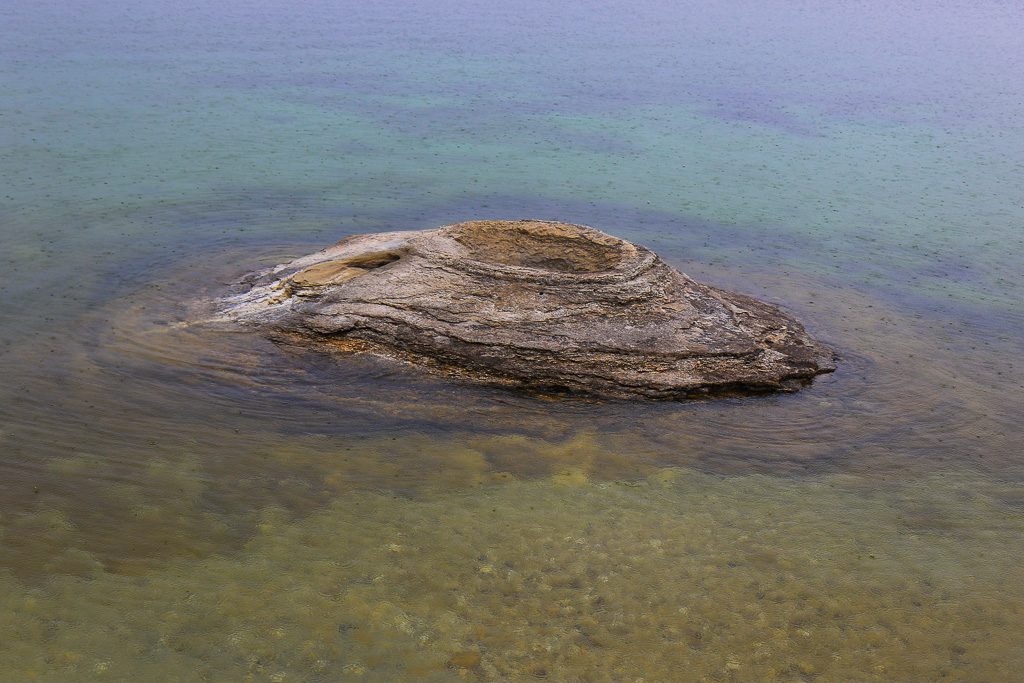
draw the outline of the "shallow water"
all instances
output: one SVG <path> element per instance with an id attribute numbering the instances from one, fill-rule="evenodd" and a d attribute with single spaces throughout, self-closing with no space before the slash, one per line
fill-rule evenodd
<path id="1" fill-rule="evenodd" d="M 44 2 L 0 8 L 0 188 L 0 673 L 17 680 L 851 680 L 1009 680 L 1023 663 L 1024 367 L 1021 363 L 1024 131 L 1020 14 L 1004 3 L 710 3 L 595 3 L 564 8 L 526 1 L 500 8 L 469 2 L 342 8 L 326 3 L 143 4 L 114 0 L 82 5 Z M 839 353 L 839 369 L 796 394 L 669 403 L 566 400 L 470 386 L 377 358 L 328 356 L 275 345 L 249 332 L 207 322 L 204 304 L 248 270 L 283 261 L 359 232 L 427 228 L 467 219 L 524 217 L 580 222 L 649 246 L 693 278 L 777 303 Z"/>

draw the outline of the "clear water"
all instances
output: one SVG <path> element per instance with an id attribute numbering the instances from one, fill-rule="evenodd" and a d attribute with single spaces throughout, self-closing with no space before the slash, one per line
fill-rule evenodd
<path id="1" fill-rule="evenodd" d="M 648 680 L 1010 680 L 1024 663 L 1024 368 L 1022 362 L 1024 107 L 1024 15 L 1013 3 L 981 2 L 532 2 L 267 3 L 39 2 L 0 5 L 0 672 L 9 680 Z M 797 395 L 680 403 L 556 401 L 457 384 L 373 358 L 332 358 L 274 346 L 249 333 L 192 325 L 200 305 L 240 274 L 366 231 L 430 228 L 464 219 L 528 217 L 583 223 L 648 246 L 693 277 L 780 304 L 841 353 L 840 369 Z"/>

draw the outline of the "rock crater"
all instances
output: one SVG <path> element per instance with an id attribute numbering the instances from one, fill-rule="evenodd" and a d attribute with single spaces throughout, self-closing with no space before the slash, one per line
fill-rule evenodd
<path id="1" fill-rule="evenodd" d="M 698 283 L 667 264 L 649 249 L 584 226 L 537 220 L 462 222 L 432 230 L 355 235 L 316 253 L 248 275 L 239 284 L 241 291 L 218 302 L 223 315 L 231 320 L 257 327 L 278 338 L 332 349 L 377 353 L 473 380 L 549 393 L 580 393 L 608 397 L 685 398 L 712 394 L 793 391 L 816 375 L 834 370 L 833 353 L 807 335 L 799 322 L 765 302 Z"/>

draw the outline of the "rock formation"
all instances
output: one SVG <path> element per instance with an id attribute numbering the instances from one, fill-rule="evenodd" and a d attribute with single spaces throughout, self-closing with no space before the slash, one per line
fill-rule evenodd
<path id="1" fill-rule="evenodd" d="M 240 282 L 243 291 L 220 301 L 224 316 L 303 343 L 386 355 L 471 379 L 545 392 L 580 393 L 602 396 L 672 399 L 714 394 L 794 390 L 814 376 L 834 369 L 833 353 L 808 337 L 799 322 L 760 300 L 699 284 L 662 261 L 650 250 L 584 226 L 534 220 L 462 222 L 432 230 L 355 235 L 321 251 L 248 276 Z"/>

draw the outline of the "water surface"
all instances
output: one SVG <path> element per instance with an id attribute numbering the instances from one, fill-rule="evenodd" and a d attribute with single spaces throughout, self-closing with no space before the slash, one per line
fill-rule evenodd
<path id="1" fill-rule="evenodd" d="M 102 3 L 41 2 L 0 8 L 0 269 L 0 669 L 8 679 L 85 680 L 1008 680 L 1023 663 L 1024 500 L 1022 320 L 1024 128 L 1020 12 L 1005 3 L 897 2 L 587 3 L 566 7 L 525 0 L 498 8 L 473 1 L 349 7 L 322 2 Z M 247 331 L 202 323 L 201 305 L 246 271 L 296 257 L 357 232 L 430 228 L 467 219 L 528 217 L 583 223 L 648 246 L 694 278 L 776 303 L 839 353 L 839 369 L 797 394 L 672 403 L 560 400 L 461 384 L 378 358 L 329 356 L 275 345 Z"/>

